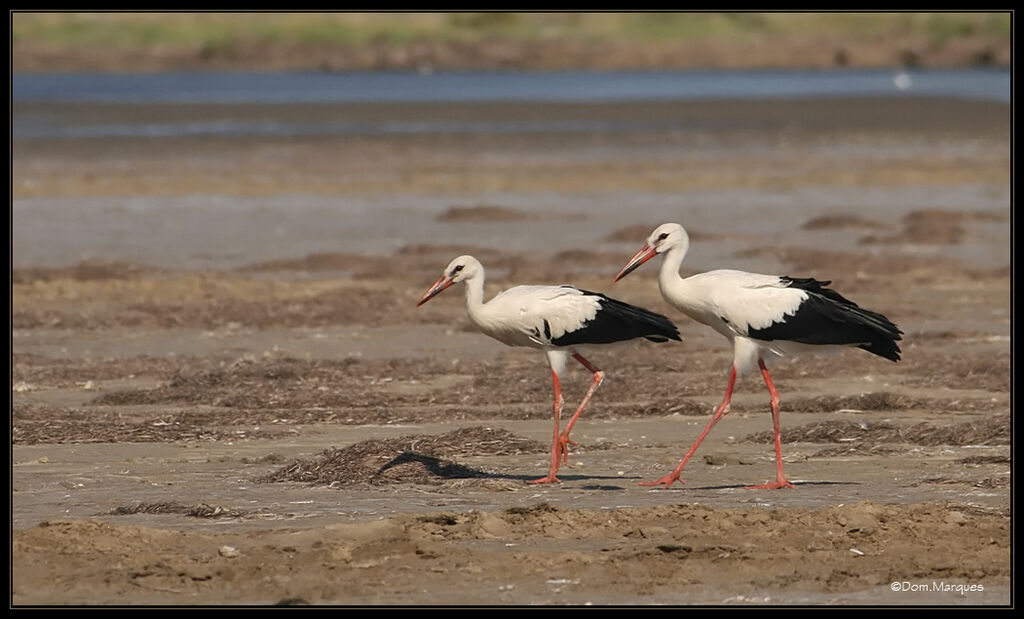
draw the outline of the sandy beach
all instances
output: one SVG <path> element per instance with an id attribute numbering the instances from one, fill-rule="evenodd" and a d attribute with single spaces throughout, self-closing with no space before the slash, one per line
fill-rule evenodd
<path id="1" fill-rule="evenodd" d="M 12 147 L 12 604 L 17 605 L 706 605 L 733 604 L 1000 605 L 1011 603 L 1010 258 L 1010 106 L 1001 103 L 909 98 L 608 104 L 127 106 L 87 103 L 13 109 L 99 125 L 156 121 L 277 120 L 619 120 L 628 128 L 614 131 L 57 139 L 14 140 Z M 665 304 L 650 265 L 614 285 L 612 278 L 655 226 L 668 220 L 686 225 L 693 241 L 682 274 L 728 267 L 827 280 L 847 297 L 892 319 L 904 332 L 902 361 L 894 364 L 859 351 L 775 360 L 772 372 L 782 396 L 783 456 L 794 490 L 746 490 L 772 478 L 775 468 L 767 394 L 757 375 L 741 378 L 732 407 L 672 489 L 640 486 L 669 472 L 697 436 L 724 392 L 732 352 L 724 339 Z M 474 331 L 457 288 L 418 308 L 415 303 L 453 256 L 469 253 L 488 267 L 487 294 L 524 283 L 575 284 L 664 313 L 680 327 L 683 343 L 632 343 L 592 353 L 608 376 L 573 432 L 576 446 L 557 486 L 526 484 L 546 471 L 551 430 L 551 376 L 540 352 L 503 346 Z M 575 408 L 591 377 L 575 367 L 566 382 L 566 408 Z"/>

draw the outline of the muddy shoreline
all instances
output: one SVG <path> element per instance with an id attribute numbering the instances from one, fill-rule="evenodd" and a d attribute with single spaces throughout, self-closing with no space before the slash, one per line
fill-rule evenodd
<path id="1" fill-rule="evenodd" d="M 450 114 L 462 118 L 534 118 L 539 115 L 676 122 L 702 119 L 692 130 L 520 135 L 362 135 L 262 138 L 15 140 L 12 149 L 12 603 L 16 605 L 721 605 L 725 604 L 1008 605 L 1011 598 L 1010 165 L 1009 106 L 952 100 L 857 103 L 805 101 L 646 106 L 266 107 L 156 109 L 100 106 L 46 111 L 144 123 L 162 115 L 193 121 L 226 112 L 240 118 L 358 117 L 368 121 Z M 903 359 L 898 365 L 852 350 L 834 356 L 778 359 L 772 369 L 782 396 L 783 456 L 795 490 L 748 491 L 775 471 L 767 399 L 755 376 L 741 379 L 732 410 L 687 468 L 685 483 L 666 490 L 639 486 L 674 467 L 721 397 L 731 356 L 724 339 L 671 310 L 659 297 L 652 267 L 613 285 L 610 279 L 655 225 L 672 219 L 689 226 L 694 242 L 682 274 L 717 268 L 741 268 L 828 279 L 847 296 L 892 318 L 904 330 Z M 573 433 L 579 444 L 556 487 L 525 484 L 543 472 L 551 433 L 549 376 L 538 352 L 504 347 L 475 332 L 454 289 L 416 309 L 415 301 L 452 257 L 473 252 L 488 269 L 487 294 L 518 283 L 571 283 L 664 312 L 680 326 L 683 344 L 633 344 L 593 354 L 609 376 Z M 573 371 L 566 387 L 569 405 L 583 393 L 589 376 Z"/>

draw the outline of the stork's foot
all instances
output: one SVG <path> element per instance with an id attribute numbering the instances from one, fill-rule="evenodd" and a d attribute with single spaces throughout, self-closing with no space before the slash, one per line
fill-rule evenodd
<path id="1" fill-rule="evenodd" d="M 668 489 L 674 482 L 678 481 L 681 484 L 685 483 L 680 477 L 680 473 L 673 472 L 656 481 L 648 482 L 640 482 L 639 485 L 646 486 L 654 486 L 662 484 Z"/>
<path id="2" fill-rule="evenodd" d="M 750 486 L 745 486 L 745 489 L 756 490 L 769 490 L 787 488 L 795 489 L 795 486 L 789 482 L 784 477 L 772 482 L 760 485 Z"/>
<path id="3" fill-rule="evenodd" d="M 569 449 L 569 444 L 577 448 L 579 444 L 575 441 L 569 439 L 568 435 L 563 435 L 559 437 L 558 442 L 559 457 L 562 461 L 564 465 L 568 465 Z"/>
<path id="4" fill-rule="evenodd" d="M 526 483 L 535 484 L 561 483 L 563 483 L 554 474 L 550 474 L 546 476 L 535 480 Z"/>

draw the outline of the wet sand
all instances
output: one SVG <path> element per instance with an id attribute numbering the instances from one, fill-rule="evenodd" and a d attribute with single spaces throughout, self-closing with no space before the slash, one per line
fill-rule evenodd
<path id="1" fill-rule="evenodd" d="M 1006 604 L 1010 602 L 1010 163 L 1008 105 L 960 101 L 864 100 L 587 106 L 207 106 L 176 108 L 86 106 L 36 111 L 102 123 L 229 118 L 401 120 L 448 117 L 483 121 L 592 118 L 628 127 L 607 132 L 366 134 L 265 138 L 145 138 L 16 141 L 13 145 L 12 269 L 13 604 L 275 604 L 411 605 L 650 604 Z M 772 371 L 782 395 L 783 456 L 794 490 L 752 491 L 742 487 L 772 478 L 774 461 L 766 393 L 756 376 L 741 379 L 732 408 L 671 490 L 640 486 L 672 469 L 722 396 L 731 356 L 725 340 L 665 305 L 648 266 L 615 285 L 610 280 L 654 226 L 666 220 L 686 224 L 694 241 L 682 274 L 728 267 L 831 280 L 844 295 L 893 319 L 905 333 L 898 365 L 859 352 L 776 360 Z M 415 302 L 452 257 L 473 252 L 488 269 L 488 294 L 518 283 L 573 283 L 666 313 L 681 329 L 683 344 L 635 343 L 592 353 L 609 375 L 573 432 L 576 447 L 558 485 L 528 485 L 545 471 L 551 430 L 549 373 L 539 352 L 504 347 L 473 331 L 456 288 L 415 309 Z M 568 409 L 585 391 L 590 377 L 573 369 L 566 384 Z"/>

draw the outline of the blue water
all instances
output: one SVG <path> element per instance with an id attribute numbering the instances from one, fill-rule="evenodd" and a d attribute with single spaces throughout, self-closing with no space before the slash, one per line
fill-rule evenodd
<path id="1" fill-rule="evenodd" d="M 516 72 L 414 73 L 207 73 L 109 74 L 32 74 L 12 76 L 12 100 L 16 102 L 219 103 L 267 103 L 478 102 L 519 101 L 552 102 L 601 102 L 670 100 L 783 98 L 821 96 L 947 96 L 1010 102 L 1010 74 L 1008 70 L 936 70 L 907 72 L 902 78 L 893 70 L 825 70 L 821 71 L 763 71 L 573 72 L 525 73 Z"/>
<path id="2" fill-rule="evenodd" d="M 502 72 L 435 73 L 168 73 L 146 74 L 25 74 L 12 76 L 12 102 L 22 105 L 12 118 L 13 139 L 64 138 L 211 136 L 295 136 L 325 134 L 524 133 L 553 131 L 574 132 L 650 129 L 643 118 L 612 121 L 498 121 L 486 122 L 397 119 L 393 122 L 355 123 L 343 120 L 320 123 L 219 117 L 215 120 L 118 123 L 90 121 L 72 113 L 34 113 L 32 103 L 207 104 L 522 102 L 569 102 L 600 103 L 718 99 L 745 99 L 827 97 L 953 97 L 1009 103 L 1011 94 L 1010 73 L 1006 70 L 937 70 L 905 72 L 886 70 L 831 70 L 809 71 L 550 72 L 546 73 Z"/>

